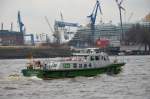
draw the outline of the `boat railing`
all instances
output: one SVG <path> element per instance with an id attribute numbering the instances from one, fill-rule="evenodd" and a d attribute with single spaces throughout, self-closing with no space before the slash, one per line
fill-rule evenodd
<path id="1" fill-rule="evenodd" d="M 83 57 L 64 57 L 66 58 L 62 58 L 57 61 L 61 61 L 59 62 L 67 61 L 83 61 L 87 60 Z"/>

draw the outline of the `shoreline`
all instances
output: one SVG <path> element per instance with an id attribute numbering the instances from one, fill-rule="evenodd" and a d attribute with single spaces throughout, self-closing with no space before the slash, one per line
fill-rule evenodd
<path id="1" fill-rule="evenodd" d="M 60 56 L 61 57 L 65 57 L 73 55 L 71 54 L 72 52 L 71 50 L 66 48 L 67 49 L 61 48 L 35 48 L 31 47 L 33 48 L 29 47 L 16 47 L 18 48 L 14 47 L 0 47 L 0 59 L 26 59 L 26 58 L 28 59 L 32 57 L 35 58 L 52 58 Z"/>
<path id="2" fill-rule="evenodd" d="M 11 46 L 13 47 L 9 46 L 10 47 L 5 46 L 4 47 L 0 47 L 0 59 L 30 59 L 31 57 L 36 58 L 47 58 L 62 57 L 67 57 L 72 56 L 73 51 L 68 48 L 52 47 L 42 47 L 26 46 L 16 46 L 18 47 Z M 118 52 L 113 52 L 107 51 L 107 53 L 111 56 L 129 56 L 138 55 L 136 56 L 143 55 L 150 55 L 150 53 L 148 52 L 135 52 L 125 53 L 125 51 L 123 55 L 118 55 Z"/>

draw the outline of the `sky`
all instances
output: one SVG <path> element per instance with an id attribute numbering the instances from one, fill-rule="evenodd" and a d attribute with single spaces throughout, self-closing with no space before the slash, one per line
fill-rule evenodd
<path id="1" fill-rule="evenodd" d="M 21 12 L 22 20 L 25 25 L 27 33 L 49 33 L 51 32 L 49 27 L 45 20 L 44 16 L 47 16 L 52 27 L 53 25 L 55 20 L 60 20 L 60 11 L 63 15 L 64 21 L 72 22 L 77 23 L 84 25 L 88 23 L 90 19 L 87 19 L 87 17 L 91 12 L 93 10 L 93 6 L 95 5 L 96 0 L 0 0 L 0 23 L 4 22 L 4 29 L 10 29 L 10 23 L 13 22 L 13 30 L 18 30 L 17 19 L 17 13 L 19 9 Z M 146 14 L 150 13 L 150 0 L 124 0 L 123 5 L 126 10 L 123 14 L 123 21 L 126 22 L 130 21 L 131 22 L 135 22 L 141 20 Z M 98 13 L 97 22 L 98 23 L 102 18 L 103 22 L 108 23 L 110 20 L 115 24 L 119 23 L 119 13 L 115 0 L 100 0 L 101 3 L 102 15 Z M 131 14 L 132 13 L 133 13 L 133 17 L 129 20 L 128 19 Z"/>

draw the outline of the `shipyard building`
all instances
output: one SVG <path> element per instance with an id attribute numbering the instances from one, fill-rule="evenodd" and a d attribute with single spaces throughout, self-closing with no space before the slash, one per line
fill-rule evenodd
<path id="1" fill-rule="evenodd" d="M 109 46 L 114 47 L 119 47 L 120 45 L 120 28 L 119 28 L 116 26 L 110 23 L 102 23 L 100 24 L 99 24 L 95 26 L 95 30 L 94 37 L 93 37 L 95 42 L 99 39 L 105 39 L 109 40 L 110 43 Z M 77 47 L 89 47 L 90 38 L 92 38 L 92 34 L 91 36 L 92 30 L 89 28 L 91 27 L 80 27 L 74 37 L 70 42 L 71 45 Z"/>
<path id="2" fill-rule="evenodd" d="M 119 47 L 121 46 L 120 41 L 122 38 L 122 32 L 120 24 L 116 25 L 115 25 L 111 23 L 101 23 L 95 26 L 95 30 L 94 37 L 93 37 L 95 42 L 99 39 L 105 39 L 109 40 L 109 47 Z M 83 27 L 84 26 L 78 28 L 77 32 L 73 38 L 70 42 L 71 45 L 75 47 L 91 47 L 88 45 L 92 37 L 92 31 L 89 26 Z M 133 25 L 138 24 L 139 24 L 145 27 L 150 28 L 150 22 L 144 21 L 140 21 L 142 22 L 134 23 L 123 23 L 122 28 L 123 26 L 123 36 L 127 35 L 124 33 L 128 32 L 129 29 L 132 28 Z"/>
<path id="3" fill-rule="evenodd" d="M 6 46 L 17 45 L 23 45 L 24 43 L 24 38 L 23 33 L 18 32 L 14 31 L 4 30 L 0 30 L 0 45 Z"/>
<path id="4" fill-rule="evenodd" d="M 32 34 L 26 34 L 25 32 L 25 28 L 24 24 L 21 19 L 20 11 L 18 11 L 18 15 L 17 20 L 19 27 L 19 31 L 13 31 L 13 23 L 11 23 L 11 27 L 10 30 L 6 30 L 3 28 L 4 24 L 2 23 L 1 23 L 0 38 L 0 45 L 3 46 L 10 46 L 23 45 L 27 42 L 24 41 L 27 41 L 23 38 L 28 37 L 30 37 L 31 38 L 30 43 L 32 45 L 34 45 L 34 35 Z"/>

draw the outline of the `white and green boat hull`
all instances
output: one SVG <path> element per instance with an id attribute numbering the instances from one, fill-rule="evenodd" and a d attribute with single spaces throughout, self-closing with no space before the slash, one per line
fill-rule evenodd
<path id="1" fill-rule="evenodd" d="M 58 70 L 50 70 L 34 69 L 30 68 L 24 69 L 22 71 L 23 75 L 28 77 L 32 76 L 36 76 L 43 79 L 56 78 L 62 78 L 71 77 L 84 76 L 88 76 L 86 77 L 92 76 L 96 76 L 96 75 L 105 73 L 110 74 L 118 74 L 121 70 L 121 69 L 123 65 L 124 67 L 125 63 L 113 63 L 115 64 L 111 64 L 107 66 L 98 68 L 88 68 L 78 69 L 74 69 Z"/>

